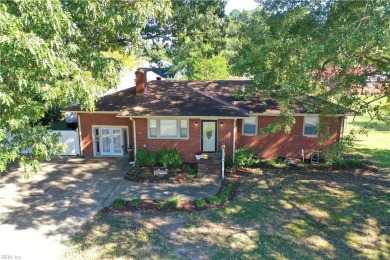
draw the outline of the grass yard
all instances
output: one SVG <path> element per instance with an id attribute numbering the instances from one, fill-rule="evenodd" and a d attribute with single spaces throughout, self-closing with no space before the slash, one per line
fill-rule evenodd
<path id="1" fill-rule="evenodd" d="M 75 237 L 65 255 L 66 259 L 111 259 L 115 258 L 132 259 L 264 259 L 390 259 L 390 195 L 388 175 L 377 172 L 322 172 L 285 169 L 243 169 L 248 175 L 242 178 L 239 194 L 234 201 L 220 208 L 188 212 L 140 212 L 112 215 L 105 213 L 99 213 Z"/>
<path id="2" fill-rule="evenodd" d="M 390 128 L 382 122 L 369 129 L 368 135 L 359 135 L 354 148 L 349 152 L 360 155 L 367 158 L 373 162 L 377 166 L 390 169 Z M 369 120 L 369 116 L 357 116 L 353 122 L 352 117 L 348 119 L 348 125 L 346 133 L 348 133 L 352 129 L 361 129 Z"/>

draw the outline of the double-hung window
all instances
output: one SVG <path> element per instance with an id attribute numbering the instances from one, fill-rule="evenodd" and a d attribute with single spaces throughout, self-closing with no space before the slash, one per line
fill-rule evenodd
<path id="1" fill-rule="evenodd" d="M 243 135 L 256 135 L 257 133 L 257 117 L 252 117 L 244 119 L 243 120 Z"/>
<path id="2" fill-rule="evenodd" d="M 184 139 L 188 138 L 188 120 L 184 119 L 149 119 L 148 122 L 149 134 L 149 138 L 172 139 Z"/>
<path id="3" fill-rule="evenodd" d="M 304 120 L 304 124 L 303 135 L 306 136 L 317 136 L 318 118 L 319 117 L 305 117 Z"/>

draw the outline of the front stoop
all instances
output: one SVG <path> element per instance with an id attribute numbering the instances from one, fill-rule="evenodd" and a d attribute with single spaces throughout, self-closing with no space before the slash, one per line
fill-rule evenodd
<path id="1" fill-rule="evenodd" d="M 214 153 L 212 154 L 203 154 L 201 155 L 201 159 L 196 162 L 197 174 L 198 178 L 202 178 L 212 176 L 220 176 L 221 174 L 222 169 L 221 164 L 221 155 L 218 153 Z"/>

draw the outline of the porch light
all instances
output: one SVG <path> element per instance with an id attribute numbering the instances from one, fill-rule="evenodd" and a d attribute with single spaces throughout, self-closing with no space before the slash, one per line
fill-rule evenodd
<path id="1" fill-rule="evenodd" d="M 220 124 L 221 128 L 224 124 L 222 121 Z"/>
<path id="2" fill-rule="evenodd" d="M 196 122 L 195 120 L 195 126 L 199 125 L 198 124 L 197 120 Z"/>

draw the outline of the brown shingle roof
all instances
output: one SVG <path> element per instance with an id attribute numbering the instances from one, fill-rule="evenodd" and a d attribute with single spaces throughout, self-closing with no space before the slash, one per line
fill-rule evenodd
<path id="1" fill-rule="evenodd" d="M 96 104 L 95 112 L 117 112 L 121 115 L 142 116 L 205 116 L 228 117 L 248 117 L 251 111 L 254 113 L 280 113 L 280 108 L 277 102 L 271 98 L 263 99 L 258 95 L 252 98 L 247 100 L 235 97 L 234 90 L 240 89 L 244 86 L 250 85 L 252 81 L 244 80 L 206 81 L 156 81 L 148 82 L 147 92 L 142 96 L 135 96 L 135 88 L 131 88 L 108 95 L 100 98 Z M 295 113 L 309 113 L 303 105 L 314 101 L 315 97 L 311 97 L 304 102 L 297 101 L 294 107 Z M 66 109 L 65 111 L 83 111 L 80 105 Z"/>

